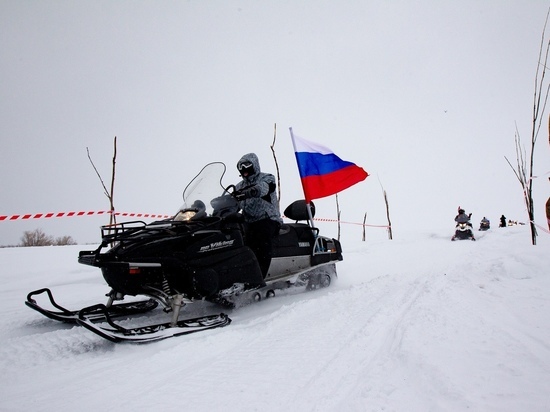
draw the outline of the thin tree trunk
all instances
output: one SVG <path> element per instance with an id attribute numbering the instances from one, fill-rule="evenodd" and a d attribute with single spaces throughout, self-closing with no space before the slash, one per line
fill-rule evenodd
<path id="1" fill-rule="evenodd" d="M 549 230 L 550 230 L 550 197 L 549 197 L 546 203 L 546 212 L 547 222 Z M 548 141 L 550 146 L 550 114 L 549 116 L 549 126 L 548 124 L 549 130 L 549 139 Z M 550 177 L 549 180 L 550 182 Z"/>
<path id="2" fill-rule="evenodd" d="M 335 197 L 336 197 L 337 215 L 337 240 L 340 241 L 341 229 L 340 224 L 341 218 L 340 220 L 341 214 L 339 206 L 338 195 L 337 193 Z"/>
<path id="3" fill-rule="evenodd" d="M 366 241 L 366 224 L 367 214 L 365 211 L 363 222 L 362 239 L 363 242 Z"/>
<path id="4" fill-rule="evenodd" d="M 392 227 L 390 217 L 389 209 L 389 205 L 387 195 L 385 190 L 384 189 L 383 193 L 386 206 L 386 212 L 388 223 L 388 235 L 390 240 L 394 239 L 393 238 L 392 233 Z"/>
<path id="5" fill-rule="evenodd" d="M 114 196 L 115 176 L 116 168 L 117 146 L 117 138 L 115 135 L 114 140 L 114 152 L 112 160 L 112 170 L 111 183 L 109 201 L 110 199 L 110 208 L 111 212 L 110 223 L 111 225 L 116 224 L 116 219 L 114 203 Z"/>

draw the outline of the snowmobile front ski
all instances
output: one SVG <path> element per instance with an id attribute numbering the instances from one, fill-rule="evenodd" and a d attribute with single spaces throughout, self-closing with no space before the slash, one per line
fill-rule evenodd
<path id="1" fill-rule="evenodd" d="M 68 323 L 77 323 L 79 310 L 71 311 L 63 307 L 56 302 L 50 289 L 44 288 L 33 291 L 28 294 L 25 303 L 28 307 L 37 311 L 48 318 Z M 158 306 L 158 302 L 153 299 L 149 299 L 141 301 L 110 305 L 107 309 L 107 313 L 111 318 L 129 316 L 147 312 L 154 309 Z M 52 306 L 59 310 L 52 310 L 39 306 L 33 296 L 46 293 Z M 88 320 L 95 322 L 105 321 L 105 311 L 97 311 L 94 313 L 88 313 Z"/>
<path id="2" fill-rule="evenodd" d="M 123 342 L 142 343 L 146 343 L 206 330 L 229 325 L 232 320 L 224 313 L 196 318 L 181 320 L 174 324 L 170 322 L 139 327 L 129 328 L 125 328 L 113 322 L 105 305 L 100 304 L 85 308 L 80 311 L 77 319 L 77 323 L 100 336 L 110 341 L 117 343 Z M 109 324 L 110 328 L 101 326 L 91 321 L 88 317 L 89 314 L 96 314 L 103 313 L 106 322 Z"/>

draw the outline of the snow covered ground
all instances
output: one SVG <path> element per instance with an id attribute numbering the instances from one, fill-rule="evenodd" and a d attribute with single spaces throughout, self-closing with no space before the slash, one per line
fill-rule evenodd
<path id="1" fill-rule="evenodd" d="M 77 264 L 77 251 L 94 247 L 0 248 L 1 283 L 0 300 L 0 366 L 0 411 L 141 411 L 145 410 L 250 411 L 550 411 L 550 236 L 541 231 L 537 246 L 531 246 L 528 226 L 497 228 L 478 234 L 478 241 L 449 241 L 453 227 L 446 233 L 401 234 L 394 240 L 343 241 L 344 261 L 338 264 L 339 280 L 326 290 L 283 296 L 228 312 L 233 321 L 230 326 L 144 345 L 113 344 L 80 327 L 56 323 L 27 308 L 23 303 L 29 291 L 49 286 L 60 302 L 71 309 L 105 301 L 104 295 L 108 290 L 98 269 Z"/>

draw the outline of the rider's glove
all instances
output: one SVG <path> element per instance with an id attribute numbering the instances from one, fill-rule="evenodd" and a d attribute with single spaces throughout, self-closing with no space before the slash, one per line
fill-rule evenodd
<path id="1" fill-rule="evenodd" d="M 241 201 L 246 199 L 246 193 L 243 191 L 237 191 L 233 193 L 233 196 L 237 201 Z"/>
<path id="2" fill-rule="evenodd" d="M 252 187 L 245 188 L 240 190 L 233 193 L 234 198 L 239 201 L 254 197 L 258 197 L 260 192 L 257 186 L 250 186 Z"/>

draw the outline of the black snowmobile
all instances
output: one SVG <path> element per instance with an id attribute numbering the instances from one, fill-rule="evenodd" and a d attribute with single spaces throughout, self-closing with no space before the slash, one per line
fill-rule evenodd
<path id="1" fill-rule="evenodd" d="M 472 225 L 469 220 L 468 222 L 457 222 L 456 226 L 455 227 L 455 233 L 450 240 L 454 241 L 458 239 L 459 240 L 465 240 L 469 239 L 473 241 L 475 241 L 476 240 L 473 233 Z"/>
<path id="2" fill-rule="evenodd" d="M 490 221 L 484 217 L 480 222 L 479 232 L 480 231 L 486 231 L 490 229 Z"/>
<path id="3" fill-rule="evenodd" d="M 470 223 L 457 223 L 456 227 L 455 228 L 455 233 L 452 237 L 451 240 L 453 241 L 458 239 L 459 240 L 464 240 L 469 239 L 473 241 L 475 241 L 476 240 L 473 234 L 472 227 Z"/>
<path id="4" fill-rule="evenodd" d="M 290 288 L 298 288 L 305 291 L 329 286 L 336 273 L 335 262 L 343 259 L 340 241 L 320 236 L 313 224 L 314 208 L 312 202 L 308 208 L 304 200 L 293 202 L 284 212 L 285 217 L 296 222 L 283 225 L 273 244 L 273 260 L 264 280 L 256 258 L 246 243 L 246 228 L 233 195 L 235 186 L 223 187 L 222 180 L 226 167 L 221 162 L 207 164 L 185 189 L 183 195 L 184 204 L 173 218 L 147 224 L 141 220 L 101 227 L 102 241 L 97 250 L 80 252 L 78 262 L 101 268 L 104 279 L 111 288 L 107 303 L 95 305 L 76 311 L 70 311 L 57 304 L 50 289 L 39 289 L 28 294 L 26 305 L 53 319 L 77 323 L 105 338 L 115 342 L 125 341 L 146 342 L 227 325 L 232 321 L 225 313 L 181 320 L 182 308 L 193 303 L 208 301 L 228 308 L 232 308 L 273 296 L 280 291 Z M 166 323 L 126 328 L 113 321 L 114 317 L 127 317 L 152 310 L 160 303 L 170 318 Z M 55 310 L 46 309 L 37 303 L 35 296 L 46 293 Z M 128 303 L 115 303 L 125 297 L 143 295 L 149 299 Z"/>

